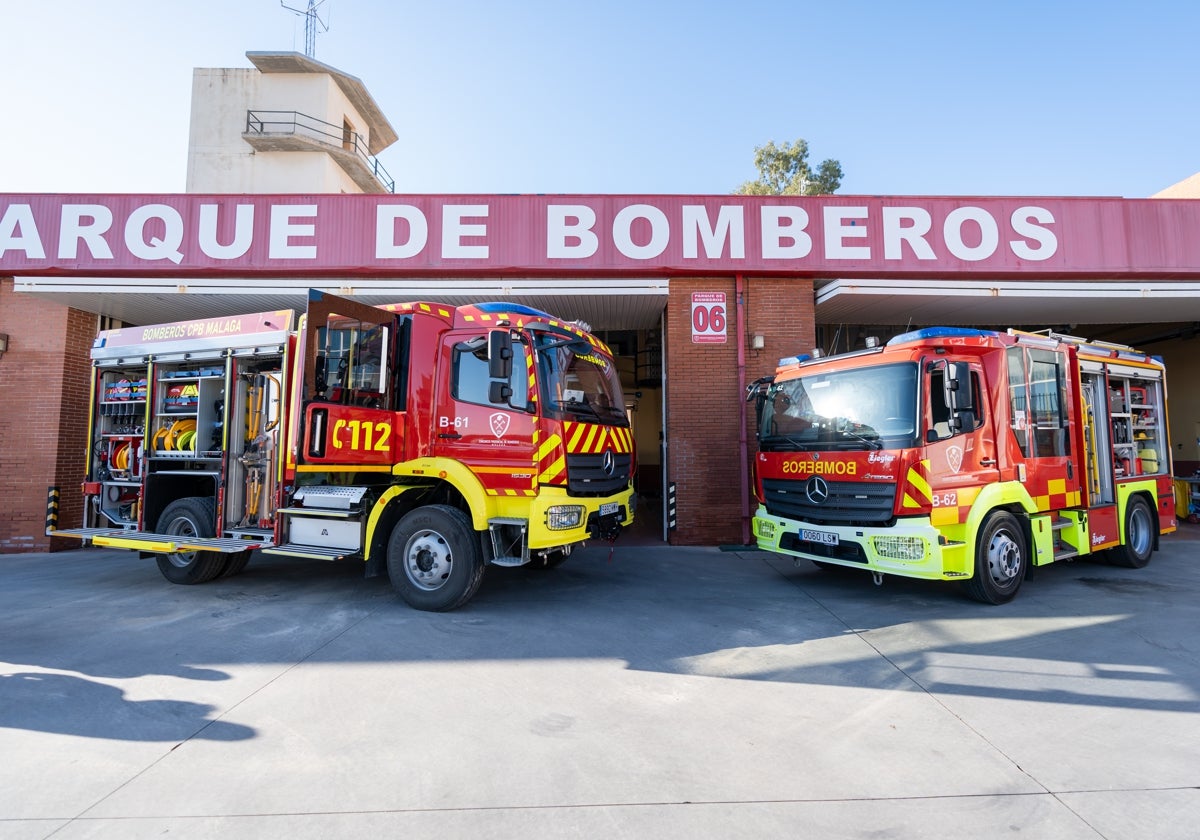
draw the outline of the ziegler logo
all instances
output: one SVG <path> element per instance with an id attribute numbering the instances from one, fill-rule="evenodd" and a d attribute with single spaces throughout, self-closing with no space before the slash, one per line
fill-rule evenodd
<path id="1" fill-rule="evenodd" d="M 491 429 L 496 438 L 502 438 L 508 430 L 510 422 L 509 415 L 498 412 L 490 415 L 489 420 Z"/>

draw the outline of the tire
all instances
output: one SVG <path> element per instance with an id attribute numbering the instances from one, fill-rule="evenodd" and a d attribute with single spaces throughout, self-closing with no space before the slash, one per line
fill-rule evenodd
<path id="1" fill-rule="evenodd" d="M 976 601 L 997 605 L 1011 601 L 1019 589 L 1028 569 L 1029 558 L 1025 535 L 1017 518 L 1008 512 L 998 510 L 987 519 L 978 539 L 974 575 L 964 583 L 967 594 Z"/>
<path id="2" fill-rule="evenodd" d="M 241 573 L 249 562 L 252 553 L 249 549 L 235 554 L 227 555 L 226 565 L 220 576 L 223 577 L 230 577 Z"/>
<path id="3" fill-rule="evenodd" d="M 485 566 L 479 537 L 467 515 L 459 509 L 444 505 L 429 505 L 412 510 L 402 518 L 390 536 L 387 548 L 387 567 L 392 586 L 406 603 L 414 608 L 427 611 L 446 611 L 455 609 L 470 600 L 481 584 Z"/>
<path id="4" fill-rule="evenodd" d="M 203 497 L 191 497 L 178 500 L 168 505 L 159 519 L 156 529 L 158 533 L 177 536 L 206 538 L 214 536 L 215 505 L 212 499 Z M 212 551 L 194 551 L 157 555 L 157 562 L 160 572 L 171 583 L 187 585 L 204 583 L 218 576 L 225 570 L 228 560 L 225 554 Z"/>
<path id="5" fill-rule="evenodd" d="M 1115 565 L 1131 568 L 1142 568 L 1150 562 L 1154 549 L 1154 544 L 1157 528 L 1153 511 L 1142 496 L 1133 496 L 1127 504 L 1125 519 L 1125 544 L 1110 550 L 1109 559 Z"/>

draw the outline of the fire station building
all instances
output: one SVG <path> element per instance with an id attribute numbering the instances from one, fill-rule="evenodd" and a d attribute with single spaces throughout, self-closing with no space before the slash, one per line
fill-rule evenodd
<path id="1" fill-rule="evenodd" d="M 925 325 L 1045 329 L 1136 347 L 1164 358 L 1169 372 L 1169 432 L 1176 475 L 1191 475 L 1200 462 L 1200 356 L 1193 347 L 1200 316 L 1200 175 L 1148 199 L 1031 196 L 401 195 L 376 157 L 397 135 L 359 79 L 297 53 L 248 53 L 253 68 L 194 71 L 187 193 L 177 194 L 0 194 L 0 463 L 9 487 L 6 516 L 0 518 L 0 553 L 69 548 L 44 535 L 46 487 L 63 487 L 60 520 L 68 528 L 83 519 L 79 493 L 88 451 L 87 412 L 91 342 L 99 329 L 288 309 L 303 311 L 309 287 L 375 304 L 417 300 L 456 304 L 493 300 L 520 303 L 588 324 L 618 356 L 638 457 L 639 526 L 644 538 L 699 545 L 748 544 L 753 413 L 742 398 L 747 384 L 773 370 L 779 358 L 819 349 L 839 353 Z"/>

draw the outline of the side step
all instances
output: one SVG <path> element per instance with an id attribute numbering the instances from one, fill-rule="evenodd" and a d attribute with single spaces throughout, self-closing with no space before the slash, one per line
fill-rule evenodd
<path id="1" fill-rule="evenodd" d="M 1052 528 L 1054 535 L 1054 562 L 1079 556 L 1080 552 L 1072 545 L 1062 540 L 1061 535 L 1062 531 L 1075 525 L 1072 521 L 1064 517 L 1058 516 L 1052 521 Z"/>
<path id="2" fill-rule="evenodd" d="M 528 520 L 516 518 L 493 518 L 488 521 L 488 530 L 493 551 L 493 555 L 490 564 L 505 567 L 519 567 L 527 564 L 531 561 L 526 538 L 528 527 Z M 520 557 L 511 553 L 514 546 L 519 544 L 514 541 L 510 541 L 501 535 L 500 529 L 505 527 L 514 527 L 519 529 L 519 537 Z"/>
<path id="3" fill-rule="evenodd" d="M 335 561 L 357 554 L 358 550 L 306 545 L 291 543 L 259 549 L 261 554 L 267 554 L 310 559 Z"/>

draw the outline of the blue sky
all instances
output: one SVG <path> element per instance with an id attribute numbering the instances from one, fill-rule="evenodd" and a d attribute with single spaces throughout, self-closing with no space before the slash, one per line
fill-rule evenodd
<path id="1" fill-rule="evenodd" d="M 624 2 L 437 2 L 326 0 L 319 9 L 330 28 L 317 36 L 316 58 L 363 80 L 400 138 L 379 156 L 401 193 L 727 193 L 754 176 L 753 148 L 767 141 L 808 140 L 811 163 L 835 157 L 846 172 L 841 193 L 880 195 L 1117 195 L 1143 198 L 1200 171 L 1200 50 L 1200 4 L 1192 2 L 1076 2 L 1072 0 L 931 2 Z M 248 67 L 247 50 L 304 50 L 304 20 L 274 0 L 115 0 L 111 3 L 0 0 L 0 54 L 6 82 L 0 126 L 0 192 L 181 192 L 185 184 L 191 74 L 194 67 Z"/>

